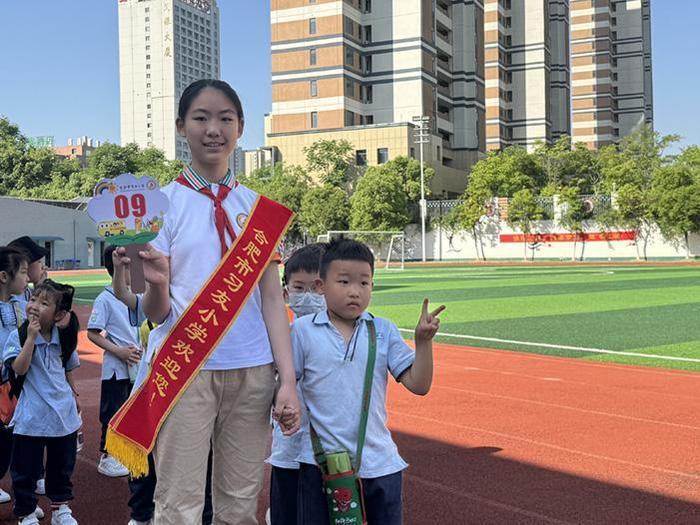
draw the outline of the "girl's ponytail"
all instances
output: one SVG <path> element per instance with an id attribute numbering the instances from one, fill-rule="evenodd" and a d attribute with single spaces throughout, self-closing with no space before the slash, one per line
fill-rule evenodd
<path id="1" fill-rule="evenodd" d="M 69 317 L 69 324 L 58 332 L 61 349 L 61 353 L 62 363 L 65 368 L 70 357 L 77 350 L 78 336 L 80 328 L 79 321 L 77 316 L 72 310 L 68 312 Z"/>

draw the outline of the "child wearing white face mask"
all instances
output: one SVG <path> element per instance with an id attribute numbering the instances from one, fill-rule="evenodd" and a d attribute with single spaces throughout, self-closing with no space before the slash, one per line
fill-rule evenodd
<path id="1" fill-rule="evenodd" d="M 270 488 L 270 497 L 269 522 L 274 525 L 297 525 L 297 502 L 293 495 L 297 493 L 299 466 L 298 458 L 302 445 L 310 446 L 308 420 L 305 413 L 303 400 L 300 398 L 301 416 L 301 429 L 291 436 L 284 436 L 277 423 L 273 421 L 273 437 L 271 454 L 267 461 L 272 466 Z M 300 317 L 326 310 L 325 297 L 317 292 L 316 287 L 319 280 L 319 268 L 322 251 L 322 244 L 311 244 L 299 249 L 293 253 L 285 263 L 282 282 L 284 298 L 293 315 L 289 315 L 291 322 Z"/>

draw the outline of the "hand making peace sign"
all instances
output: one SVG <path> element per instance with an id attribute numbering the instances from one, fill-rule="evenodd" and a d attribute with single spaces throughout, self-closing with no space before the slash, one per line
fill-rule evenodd
<path id="1" fill-rule="evenodd" d="M 426 297 L 423 301 L 421 314 L 415 329 L 415 342 L 424 342 L 431 341 L 438 331 L 440 322 L 438 315 L 446 308 L 443 304 L 431 312 L 428 311 L 429 300 Z"/>

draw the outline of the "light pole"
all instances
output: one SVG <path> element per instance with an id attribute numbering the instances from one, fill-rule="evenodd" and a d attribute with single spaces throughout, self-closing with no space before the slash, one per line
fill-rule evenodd
<path id="1" fill-rule="evenodd" d="M 424 179 L 423 145 L 430 142 L 430 134 L 429 130 L 430 116 L 413 116 L 412 121 L 418 124 L 414 132 L 414 141 L 419 144 L 420 166 L 421 197 L 420 202 L 421 228 L 422 254 L 422 262 L 426 262 L 426 207 Z"/>

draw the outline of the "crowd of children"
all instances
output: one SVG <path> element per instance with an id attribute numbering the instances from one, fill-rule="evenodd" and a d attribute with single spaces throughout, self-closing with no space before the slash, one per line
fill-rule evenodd
<path id="1" fill-rule="evenodd" d="M 393 322 L 369 314 L 375 260 L 369 248 L 360 242 L 346 239 L 301 248 L 285 261 L 282 287 L 274 255 L 229 330 L 221 337 L 157 431 L 148 476 L 130 480 L 131 525 L 201 523 L 254 524 L 272 420 L 271 484 L 268 519 L 273 525 L 347 523 L 334 517 L 347 511 L 362 512 L 370 525 L 402 523 L 401 473 L 406 467 L 386 426 L 386 393 L 388 372 L 412 393 L 426 395 L 432 383 L 432 339 L 438 329 L 441 307 L 430 313 L 425 299 L 415 332 L 415 351 L 406 345 Z M 236 92 L 224 81 L 200 80 L 185 88 L 178 108 L 177 130 L 189 143 L 193 161 L 177 180 L 163 189 L 171 204 L 162 229 L 155 241 L 139 254 L 147 284 L 144 295 L 130 293 L 128 278 L 129 260 L 123 248 L 107 248 L 104 261 L 113 282 L 97 296 L 87 328 L 89 339 L 104 350 L 99 417 L 102 428 L 98 472 L 109 477 L 127 476 L 128 470 L 104 448 L 107 423 L 148 375 L 156 352 L 254 212 L 258 195 L 233 180 L 227 162 L 244 128 L 243 109 Z M 71 476 L 75 465 L 77 432 L 81 424 L 78 400 L 70 372 L 80 364 L 76 353 L 78 324 L 71 310 L 73 288 L 47 279 L 42 249 L 25 237 L 25 248 L 0 247 L 0 345 L 5 383 L 0 391 L 3 452 L 11 442 L 12 457 L 0 457 L 0 477 L 10 464 L 15 512 L 21 525 L 34 525 L 43 515 L 34 495 L 43 477 L 52 508 L 52 525 L 75 524 L 68 502 L 73 498 Z M 11 499 L 0 490 L 0 503 Z M 287 317 L 285 302 L 294 315 Z"/>

